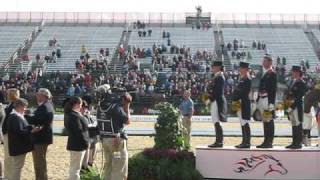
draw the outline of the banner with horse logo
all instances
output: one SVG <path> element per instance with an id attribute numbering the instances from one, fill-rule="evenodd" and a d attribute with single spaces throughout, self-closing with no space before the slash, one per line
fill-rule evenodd
<path id="1" fill-rule="evenodd" d="M 304 148 L 300 150 L 287 150 L 282 147 L 276 147 L 273 149 L 258 149 L 254 148 L 250 149 L 236 149 L 232 147 L 217 148 L 197 147 L 196 150 L 196 169 L 206 178 L 231 179 L 242 179 L 261 180 L 265 179 L 298 180 L 319 180 L 320 176 L 319 166 L 320 168 L 320 149 L 316 147 Z"/>

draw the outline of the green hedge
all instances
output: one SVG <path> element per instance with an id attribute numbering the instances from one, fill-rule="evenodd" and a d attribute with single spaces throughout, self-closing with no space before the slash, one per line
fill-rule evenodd
<path id="1" fill-rule="evenodd" d="M 167 157 L 154 157 L 146 155 L 145 151 L 135 155 L 129 159 L 129 172 L 128 179 L 131 180 L 202 180 L 202 176 L 200 174 L 195 168 L 195 158 L 192 152 L 189 152 L 179 156 L 177 152 L 177 157 L 171 156 L 167 153 Z"/>
<path id="2" fill-rule="evenodd" d="M 186 129 L 182 126 L 181 117 L 177 109 L 169 103 L 161 103 L 156 105 L 156 109 L 160 111 L 155 128 L 156 134 L 154 139 L 155 143 L 154 148 L 148 148 L 141 152 L 135 155 L 129 159 L 129 170 L 128 179 L 131 180 L 202 180 L 202 176 L 200 174 L 195 168 L 195 155 L 187 150 L 191 147 L 184 141 L 183 133 Z"/>

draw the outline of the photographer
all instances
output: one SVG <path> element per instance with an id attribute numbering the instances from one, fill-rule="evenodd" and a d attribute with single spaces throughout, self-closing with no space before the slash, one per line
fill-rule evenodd
<path id="1" fill-rule="evenodd" d="M 98 104 L 97 111 L 97 116 L 99 131 L 101 138 L 105 158 L 104 169 L 104 179 L 109 180 L 126 180 L 128 172 L 128 163 L 127 140 L 127 136 L 124 130 L 124 126 L 130 124 L 130 114 L 129 109 L 132 98 L 129 93 L 124 92 L 120 93 L 112 92 L 109 85 L 103 85 L 98 88 L 98 92 L 101 96 Z"/>

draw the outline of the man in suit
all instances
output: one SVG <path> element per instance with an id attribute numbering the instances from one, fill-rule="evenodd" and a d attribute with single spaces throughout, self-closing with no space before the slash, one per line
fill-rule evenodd
<path id="1" fill-rule="evenodd" d="M 41 131 L 42 127 L 38 126 L 39 127 L 34 127 L 30 126 L 24 117 L 24 113 L 29 103 L 24 99 L 19 99 L 14 102 L 14 108 L 11 113 L 8 117 L 7 124 L 8 141 L 9 147 L 9 154 L 12 159 L 12 163 L 10 163 L 10 174 L 8 174 L 6 178 L 9 180 L 19 180 L 21 176 L 21 172 L 25 161 L 26 154 L 31 151 L 32 151 L 33 147 L 31 134 Z"/>
<path id="2" fill-rule="evenodd" d="M 52 96 L 49 90 L 45 88 L 40 88 L 36 94 L 36 98 L 37 100 L 38 106 L 34 113 L 33 117 L 27 117 L 30 124 L 37 126 L 41 126 L 43 127 L 41 131 L 37 133 L 33 134 L 33 138 L 34 148 L 32 152 L 34 165 L 35 174 L 36 180 L 48 180 L 47 173 L 47 169 L 46 156 L 48 145 L 53 144 L 53 138 L 52 123 L 54 115 L 54 109 L 50 99 Z"/>
<path id="3" fill-rule="evenodd" d="M 250 142 L 251 138 L 251 133 L 250 129 L 249 122 L 251 118 L 251 105 L 249 95 L 251 88 L 251 78 L 249 72 L 249 63 L 245 62 L 240 62 L 239 68 L 240 76 L 241 76 L 239 82 L 234 91 L 232 95 L 232 102 L 239 101 L 241 105 L 240 111 L 239 109 L 237 112 L 240 121 L 242 132 L 242 143 L 234 147 L 239 148 L 250 148 L 251 144 Z"/>
<path id="4" fill-rule="evenodd" d="M 292 81 L 289 87 L 289 95 L 287 96 L 290 96 L 292 102 L 287 110 L 288 114 L 288 117 L 291 122 L 292 126 L 292 136 L 293 140 L 292 144 L 291 144 L 285 147 L 287 148 L 292 149 L 299 149 L 303 146 L 301 145 L 302 141 L 302 133 L 303 111 L 303 98 L 306 92 L 306 85 L 304 81 L 302 79 L 302 74 L 303 74 L 300 66 L 293 66 L 292 69 Z"/>
<path id="5" fill-rule="evenodd" d="M 263 121 L 264 139 L 263 143 L 257 146 L 257 148 L 272 148 L 273 146 L 274 132 L 274 127 L 275 107 L 275 103 L 277 87 L 277 77 L 276 73 L 273 69 L 272 64 L 272 57 L 268 56 L 265 56 L 263 60 L 263 65 L 264 71 L 261 79 L 259 85 L 258 95 L 257 102 L 257 108 L 262 121 Z M 271 114 L 271 116 L 265 116 L 265 112 Z"/>
<path id="6" fill-rule="evenodd" d="M 214 124 L 216 136 L 216 142 L 208 146 L 213 148 L 218 147 L 223 147 L 223 130 L 221 125 L 220 122 L 226 122 L 227 120 L 227 104 L 226 99 L 224 95 L 224 91 L 225 77 L 223 71 L 223 65 L 222 61 L 215 61 L 213 64 L 212 69 L 214 76 L 213 81 L 208 91 L 211 103 L 211 114 L 212 120 Z"/>

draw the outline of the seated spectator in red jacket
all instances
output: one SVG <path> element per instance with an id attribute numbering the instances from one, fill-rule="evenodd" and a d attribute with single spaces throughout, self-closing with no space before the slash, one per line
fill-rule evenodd
<path id="1" fill-rule="evenodd" d="M 86 73 L 85 76 L 84 80 L 85 82 L 85 86 L 88 88 L 92 87 L 91 86 L 92 78 L 90 74 L 88 73 Z"/>

